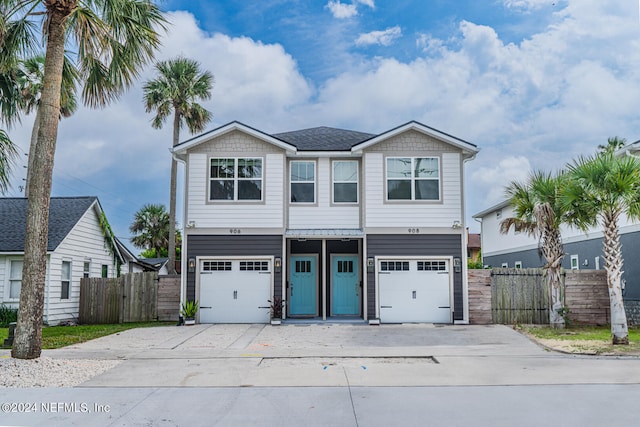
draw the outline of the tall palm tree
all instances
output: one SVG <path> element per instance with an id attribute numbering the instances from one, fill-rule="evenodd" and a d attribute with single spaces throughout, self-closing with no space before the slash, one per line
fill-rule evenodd
<path id="1" fill-rule="evenodd" d="M 553 327 L 564 328 L 564 320 L 561 314 L 563 306 L 563 295 L 560 275 L 562 262 L 565 254 L 562 243 L 560 227 L 564 219 L 564 212 L 558 195 L 564 178 L 562 174 L 553 174 L 537 171 L 531 174 L 526 182 L 522 183 L 514 181 L 507 187 L 506 191 L 514 210 L 514 217 L 504 219 L 500 225 L 501 233 L 506 234 L 512 226 L 517 232 L 525 232 L 539 239 L 539 249 L 546 261 L 544 268 L 546 270 L 551 302 L 550 322 Z"/>
<path id="2" fill-rule="evenodd" d="M 7 134 L 4 130 L 0 129 L 0 194 L 4 194 L 8 189 L 9 181 L 9 177 L 11 173 L 11 168 L 13 163 L 13 159 L 17 156 L 17 150 Z"/>
<path id="3" fill-rule="evenodd" d="M 164 205 L 156 204 L 147 204 L 137 211 L 134 217 L 134 221 L 130 226 L 130 231 L 135 234 L 131 239 L 131 243 L 136 247 L 142 249 L 154 249 L 158 257 L 159 257 L 163 249 L 167 249 L 169 240 L 170 219 Z"/>
<path id="4" fill-rule="evenodd" d="M 623 268 L 618 222 L 621 216 L 625 215 L 632 220 L 640 220 L 640 160 L 630 156 L 618 157 L 611 152 L 605 152 L 598 155 L 580 158 L 567 166 L 569 179 L 562 192 L 562 201 L 572 224 L 586 231 L 600 222 L 604 230 L 603 245 L 603 253 L 609 293 L 612 339 L 613 344 L 628 344 L 628 329 L 622 294 L 621 279 Z"/>
<path id="5" fill-rule="evenodd" d="M 196 102 L 210 99 L 214 78 L 209 71 L 200 71 L 198 62 L 185 58 L 180 57 L 170 60 L 156 63 L 157 77 L 144 85 L 144 101 L 147 112 L 155 111 L 156 114 L 152 121 L 152 126 L 157 129 L 161 128 L 173 111 L 173 137 L 172 146 L 176 146 L 179 142 L 181 128 L 185 123 L 191 133 L 201 132 L 212 118 L 211 113 Z M 172 158 L 171 164 L 170 187 L 170 203 L 169 214 L 170 218 L 169 255 L 169 274 L 175 274 L 175 260 L 176 198 L 177 162 Z"/>
<path id="6" fill-rule="evenodd" d="M 44 78 L 38 110 L 40 117 L 34 156 L 38 161 L 33 163 L 29 181 L 24 260 L 19 312 L 12 356 L 25 359 L 40 357 L 42 343 L 41 330 L 44 299 L 49 210 L 53 165 L 58 128 L 65 49 L 67 42 L 73 44 L 80 78 L 83 85 L 82 96 L 85 104 L 91 107 L 103 107 L 119 97 L 131 84 L 159 46 L 159 35 L 156 30 L 163 27 L 166 22 L 158 7 L 150 0 L 0 0 L 0 70 L 17 57 L 31 56 L 39 40 L 45 40 Z M 41 38 L 34 30 L 39 27 L 44 31 Z"/>
<path id="7" fill-rule="evenodd" d="M 25 189 L 25 197 L 29 196 L 28 191 L 30 179 L 30 172 L 33 168 L 33 163 L 35 160 L 35 149 L 38 133 L 40 121 L 39 109 L 38 108 L 43 87 L 44 77 L 44 68 L 45 58 L 42 54 L 23 61 L 18 73 L 18 77 L 20 84 L 23 103 L 22 109 L 28 114 L 35 111 L 36 115 L 34 121 L 31 136 L 30 150 L 28 160 Z M 71 59 L 67 55 L 65 57 L 62 74 L 62 83 L 60 97 L 60 118 L 65 117 L 70 117 L 77 109 L 77 102 L 76 91 L 79 75 Z"/>

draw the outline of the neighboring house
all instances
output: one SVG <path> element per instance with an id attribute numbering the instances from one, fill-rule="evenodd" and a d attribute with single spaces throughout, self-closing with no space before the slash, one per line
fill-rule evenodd
<path id="1" fill-rule="evenodd" d="M 168 257 L 163 258 L 140 258 L 139 261 L 151 267 L 154 271 L 158 271 L 159 275 L 168 275 L 168 266 L 167 268 L 168 261 Z"/>
<path id="2" fill-rule="evenodd" d="M 469 261 L 473 262 L 477 262 L 481 260 L 481 238 L 480 234 L 473 233 L 469 233 L 467 228 L 467 257 Z"/>
<path id="3" fill-rule="evenodd" d="M 160 275 L 167 274 L 166 262 L 167 262 L 169 258 L 155 259 L 137 258 L 120 240 L 116 238 L 116 243 L 121 254 L 122 254 L 124 261 L 121 267 L 121 273 L 124 274 L 129 273 L 150 272 L 157 271 Z"/>
<path id="4" fill-rule="evenodd" d="M 538 239 L 525 233 L 515 233 L 512 227 L 507 234 L 500 234 L 499 225 L 503 219 L 514 216 L 512 207 L 509 201 L 505 201 L 476 214 L 472 217 L 481 221 L 481 240 L 483 265 L 494 267 L 517 267 L 526 268 L 543 266 L 546 262 L 543 256 L 538 253 Z M 603 237 L 602 228 L 598 227 L 587 233 L 563 225 L 561 230 L 565 256 L 562 266 L 566 269 L 604 269 L 603 246 Z M 640 224 L 631 222 L 622 217 L 620 224 L 620 238 L 622 246 L 622 255 L 624 259 L 623 278 L 625 285 L 623 293 L 628 314 L 632 311 L 640 311 L 640 263 L 636 262 L 640 250 Z"/>
<path id="5" fill-rule="evenodd" d="M 269 300 L 285 299 L 284 317 L 326 319 L 344 317 L 376 322 L 468 322 L 463 180 L 464 162 L 473 159 L 479 150 L 475 145 L 413 121 L 380 134 L 374 134 L 322 127 L 270 135 L 235 121 L 182 143 L 173 149 L 174 157 L 186 165 L 183 247 L 183 299 L 200 301 L 199 321 L 203 323 L 231 322 L 235 323 L 269 322 Z"/>
<path id="6" fill-rule="evenodd" d="M 79 307 L 80 278 L 85 277 L 116 277 L 123 259 L 109 231 L 103 229 L 100 222 L 104 215 L 97 197 L 53 197 L 50 204 L 44 310 L 44 324 L 54 325 L 67 320 L 77 320 Z M 21 286 L 26 222 L 27 198 L 0 198 L 0 303 L 12 307 L 18 307 Z M 109 248 L 115 248 L 114 252 Z"/>

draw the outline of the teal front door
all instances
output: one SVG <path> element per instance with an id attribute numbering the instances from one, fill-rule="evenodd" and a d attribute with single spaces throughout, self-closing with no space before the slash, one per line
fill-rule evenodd
<path id="1" fill-rule="evenodd" d="M 348 256 L 342 256 L 334 255 L 332 261 L 332 301 L 332 315 L 359 315 L 360 301 L 360 285 L 358 263 L 358 256 L 346 255 Z"/>
<path id="2" fill-rule="evenodd" d="M 290 256 L 290 263 L 289 300 L 289 316 L 317 316 L 317 261 L 315 256 Z"/>

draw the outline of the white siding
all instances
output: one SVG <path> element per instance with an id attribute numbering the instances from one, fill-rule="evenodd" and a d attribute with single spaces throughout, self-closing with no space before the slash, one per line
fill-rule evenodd
<path id="1" fill-rule="evenodd" d="M 48 273 L 49 280 L 45 294 L 46 304 L 44 321 L 52 326 L 63 320 L 76 320 L 78 316 L 79 306 L 80 280 L 83 276 L 83 269 L 85 260 L 90 260 L 91 264 L 90 277 L 101 277 L 101 265 L 109 265 L 109 277 L 117 277 L 117 269 L 112 257 L 104 245 L 104 238 L 99 223 L 98 217 L 94 209 L 89 209 L 50 257 Z M 69 295 L 69 299 L 61 299 L 61 271 L 62 261 L 71 261 L 72 277 Z"/>
<path id="2" fill-rule="evenodd" d="M 386 202 L 386 190 L 384 161 L 385 157 L 382 153 L 366 153 L 364 159 L 366 201 L 365 210 L 365 227 L 438 227 L 451 228 L 453 220 L 462 221 L 461 178 L 461 158 L 459 153 L 441 153 L 441 187 L 442 193 L 440 202 L 408 202 L 404 203 L 392 202 Z"/>
<path id="3" fill-rule="evenodd" d="M 264 160 L 263 203 L 223 202 L 208 203 L 208 175 L 209 155 L 202 153 L 190 153 L 188 160 L 188 176 L 187 217 L 184 223 L 195 222 L 197 228 L 219 227 L 240 228 L 244 227 L 253 228 L 283 227 L 283 218 L 285 159 L 284 154 L 265 154 Z"/>
<path id="4" fill-rule="evenodd" d="M 331 161 L 327 158 L 321 158 L 317 160 L 316 184 L 316 195 L 317 199 L 315 205 L 309 205 L 289 204 L 289 223 L 288 227 L 292 229 L 313 229 L 346 228 L 351 229 L 360 227 L 360 211 L 359 205 L 339 206 L 341 205 L 332 205 L 332 192 Z"/>

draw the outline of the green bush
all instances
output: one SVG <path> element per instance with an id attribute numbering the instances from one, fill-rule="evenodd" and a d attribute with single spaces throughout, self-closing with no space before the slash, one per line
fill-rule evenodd
<path id="1" fill-rule="evenodd" d="M 17 321 L 17 316 L 18 310 L 14 308 L 8 307 L 1 303 L 0 308 L 0 327 L 7 328 L 9 324 Z"/>

